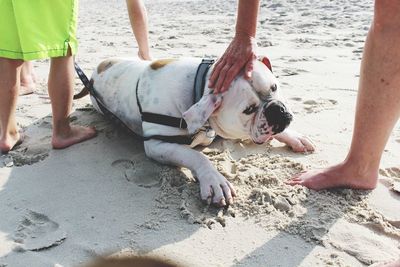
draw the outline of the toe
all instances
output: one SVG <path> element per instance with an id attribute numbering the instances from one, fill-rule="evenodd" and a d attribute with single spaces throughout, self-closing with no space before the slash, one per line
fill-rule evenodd
<path id="1" fill-rule="evenodd" d="M 226 206 L 226 203 L 223 191 L 221 187 L 221 186 L 214 187 L 213 185 L 214 196 L 213 197 L 213 203 L 218 205 L 222 205 L 224 202 Z"/>
<path id="2" fill-rule="evenodd" d="M 201 199 L 205 201 L 207 201 L 207 200 L 212 198 L 212 190 L 210 185 L 208 184 L 201 184 L 200 187 L 200 191 Z"/>

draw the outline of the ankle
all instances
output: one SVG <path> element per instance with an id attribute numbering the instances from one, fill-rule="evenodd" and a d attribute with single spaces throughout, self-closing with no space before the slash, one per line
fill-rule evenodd
<path id="1" fill-rule="evenodd" d="M 356 177 L 360 177 L 360 178 L 364 177 L 368 177 L 372 175 L 378 175 L 379 167 L 379 161 L 377 161 L 377 163 L 374 161 L 368 160 L 370 161 L 364 160 L 356 159 L 349 157 L 347 157 L 343 163 L 343 167 L 347 169 L 352 172 L 352 174 Z"/>
<path id="2" fill-rule="evenodd" d="M 70 136 L 72 129 L 68 119 L 68 121 L 62 121 L 54 122 L 53 120 L 53 137 L 65 138 L 66 137 Z"/>
<path id="3" fill-rule="evenodd" d="M 5 132 L 2 132 L 0 135 L 0 140 L 5 140 L 18 138 L 19 134 L 19 133 L 18 129 L 11 129 Z"/>
<path id="4" fill-rule="evenodd" d="M 341 166 L 344 171 L 343 177 L 346 177 L 346 181 L 348 182 L 350 187 L 354 188 L 363 189 L 373 189 L 376 187 L 379 174 L 378 173 L 379 169 L 379 165 L 373 164 L 367 162 L 351 160 L 352 159 L 346 159 Z"/>

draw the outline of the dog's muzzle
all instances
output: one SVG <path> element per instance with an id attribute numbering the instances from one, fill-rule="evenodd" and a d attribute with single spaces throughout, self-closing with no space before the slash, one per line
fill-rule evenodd
<path id="1" fill-rule="evenodd" d="M 264 115 L 266 118 L 269 126 L 271 126 L 273 134 L 277 134 L 283 131 L 288 127 L 291 122 L 293 118 L 293 115 L 289 112 L 288 111 L 286 107 L 281 101 L 277 100 L 274 100 L 268 104 L 264 110 L 263 108 Z"/>
<path id="2" fill-rule="evenodd" d="M 272 136 L 281 132 L 285 130 L 289 125 L 293 119 L 293 115 L 288 111 L 286 107 L 281 101 L 277 100 L 273 100 L 264 104 L 256 116 L 255 121 L 252 128 L 252 139 L 254 143 L 258 144 L 262 144 L 269 140 Z"/>

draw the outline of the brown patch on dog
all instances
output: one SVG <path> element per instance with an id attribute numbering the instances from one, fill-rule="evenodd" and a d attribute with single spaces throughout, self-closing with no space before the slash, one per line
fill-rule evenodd
<path id="1" fill-rule="evenodd" d="M 158 59 L 160 60 L 156 60 L 151 63 L 150 67 L 154 70 L 160 69 L 161 68 L 172 62 L 176 61 L 176 59 Z"/>
<path id="2" fill-rule="evenodd" d="M 115 59 L 108 59 L 104 61 L 99 64 L 97 68 L 97 73 L 99 74 L 105 71 L 114 65 L 119 62 L 121 62 L 121 60 Z"/>
<path id="3" fill-rule="evenodd" d="M 180 266 L 168 260 L 164 259 L 154 258 L 150 257 L 133 256 L 133 257 L 114 258 L 102 259 L 98 259 L 95 262 L 85 267 L 180 267 Z"/>

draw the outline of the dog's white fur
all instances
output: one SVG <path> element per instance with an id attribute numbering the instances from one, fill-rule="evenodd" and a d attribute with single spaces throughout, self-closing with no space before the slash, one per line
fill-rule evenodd
<path id="1" fill-rule="evenodd" d="M 144 136 L 159 135 L 185 135 L 196 132 L 207 120 L 215 134 L 228 139 L 251 139 L 257 143 L 263 143 L 272 137 L 273 133 L 261 107 L 268 98 L 269 102 L 280 99 L 279 94 L 280 89 L 277 80 L 272 73 L 260 60 L 254 64 L 254 70 L 250 81 L 245 80 L 242 75 L 237 77 L 232 83 L 229 90 L 222 95 L 216 96 L 209 92 L 207 83 L 203 97 L 197 104 L 193 106 L 193 85 L 197 69 L 202 60 L 190 58 L 175 60 L 161 60 L 153 62 L 130 59 L 122 59 L 114 58 L 102 62 L 92 76 L 94 83 L 94 88 L 107 108 L 137 134 Z M 191 146 L 169 143 L 153 139 L 144 142 L 145 151 L 147 156 L 162 163 L 183 166 L 191 170 L 200 183 L 201 198 L 205 200 L 211 198 L 213 202 L 222 205 L 226 203 L 231 203 L 235 195 L 234 188 L 225 177 L 221 175 L 203 154 L 191 148 L 197 145 L 209 145 L 213 139 L 209 133 L 200 132 Z M 184 117 L 188 124 L 188 131 L 176 128 L 142 121 L 138 106 L 135 91 L 138 80 L 138 95 L 143 111 L 168 115 L 178 117 Z M 314 145 L 305 137 L 295 132 L 287 130 L 274 136 L 278 140 L 287 144 L 296 152 L 314 151 Z M 251 105 L 258 106 L 260 110 L 248 116 L 242 112 Z M 275 83 L 279 89 L 274 91 L 270 90 Z M 102 111 L 96 106 L 96 101 L 92 101 L 98 111 Z"/>

